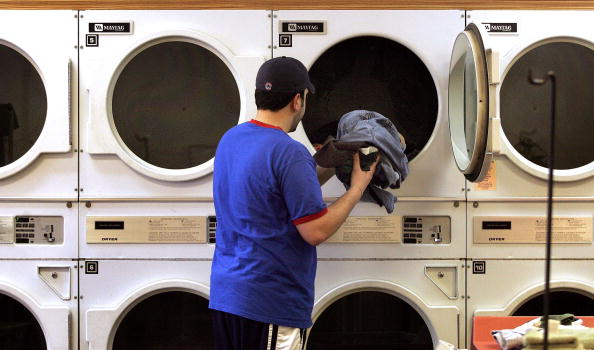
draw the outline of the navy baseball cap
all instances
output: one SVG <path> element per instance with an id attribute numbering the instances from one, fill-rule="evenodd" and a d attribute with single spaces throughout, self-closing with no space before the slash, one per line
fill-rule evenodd
<path id="1" fill-rule="evenodd" d="M 310 81 L 307 69 L 301 62 L 294 58 L 284 56 L 267 60 L 259 69 L 256 79 L 256 90 L 279 92 L 299 92 L 308 89 L 310 93 L 315 93 L 315 88 Z"/>

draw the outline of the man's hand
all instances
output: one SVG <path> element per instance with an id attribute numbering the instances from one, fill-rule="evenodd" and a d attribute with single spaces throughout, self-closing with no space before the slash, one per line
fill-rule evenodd
<path id="1" fill-rule="evenodd" d="M 353 167 L 351 175 L 351 186 L 359 189 L 361 196 L 372 179 L 375 172 L 377 166 L 380 160 L 380 156 L 379 153 L 375 161 L 371 166 L 369 171 L 365 171 L 361 169 L 360 164 L 360 160 L 358 152 L 353 155 Z"/>

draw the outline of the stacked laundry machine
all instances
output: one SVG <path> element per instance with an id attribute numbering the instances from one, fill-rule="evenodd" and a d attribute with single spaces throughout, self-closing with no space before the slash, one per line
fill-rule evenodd
<path id="1" fill-rule="evenodd" d="M 592 221 L 594 204 L 594 121 L 592 117 L 594 110 L 594 34 L 588 27 L 594 13 L 590 11 L 468 11 L 466 30 L 458 36 L 452 53 L 449 99 L 452 142 L 457 164 L 468 180 L 468 239 L 467 326 L 470 330 L 473 315 L 542 315 L 542 297 L 544 289 L 548 159 L 549 119 L 555 107 L 556 120 L 554 172 L 551 288 L 553 313 L 594 314 L 593 241 Z M 556 96 L 552 96 L 552 81 L 548 81 L 543 85 L 533 85 L 529 79 L 545 79 L 550 72 L 554 72 L 556 83 Z"/>
<path id="2" fill-rule="evenodd" d="M 593 100 L 594 38 L 590 26 L 592 11 L 244 11 L 0 11 L 0 310 L 0 349 L 116 349 L 141 348 L 212 349 L 213 343 L 208 306 L 210 265 L 216 242 L 216 218 L 213 205 L 212 174 L 216 144 L 225 131 L 256 116 L 253 94 L 257 70 L 265 60 L 283 55 L 298 58 L 308 69 L 317 93 L 308 95 L 306 115 L 292 136 L 312 152 L 336 132 L 340 116 L 357 109 L 377 111 L 391 120 L 405 139 L 410 175 L 392 194 L 398 197 L 393 214 L 374 203 L 359 203 L 339 231 L 319 248 L 313 325 L 308 335 L 307 349 L 433 349 L 441 339 L 462 348 L 470 346 L 473 315 L 540 315 L 543 295 L 548 153 L 546 121 L 551 112 L 550 83 L 533 87 L 527 76 L 542 77 L 552 69 L 557 79 L 557 153 L 555 171 L 552 283 L 554 311 L 594 315 L 594 296 L 592 210 L 594 206 Z M 329 204 L 346 191 L 336 176 L 321 188 Z"/>
<path id="3" fill-rule="evenodd" d="M 273 56 L 294 56 L 308 68 L 317 93 L 308 95 L 306 114 L 293 137 L 303 143 L 312 152 L 330 136 L 336 137 L 338 122 L 342 115 L 353 110 L 372 110 L 389 118 L 406 140 L 406 153 L 409 160 L 410 174 L 399 189 L 390 191 L 398 197 L 395 211 L 390 214 L 376 203 L 359 203 L 344 226 L 327 242 L 318 247 L 318 266 L 313 326 L 309 333 L 308 349 L 390 349 L 432 349 L 440 338 L 456 345 L 463 345 L 465 309 L 464 287 L 466 240 L 465 179 L 456 167 L 451 151 L 448 124 L 447 98 L 449 57 L 456 35 L 464 29 L 464 11 L 281 11 L 273 11 Z M 335 176 L 321 189 L 325 198 L 330 203 L 346 191 Z"/>
<path id="4" fill-rule="evenodd" d="M 78 224 L 77 191 L 78 185 L 77 120 L 72 111 L 76 109 L 77 71 L 77 11 L 0 11 L 0 311 L 0 349 L 71 349 L 76 346 L 78 318 L 77 298 L 78 274 L 74 260 L 78 257 Z"/>
<path id="5" fill-rule="evenodd" d="M 82 11 L 80 15 L 79 29 L 81 45 L 80 56 L 80 232 L 80 349 L 174 348 L 179 349 L 212 349 L 213 343 L 208 304 L 210 267 L 215 243 L 216 220 L 212 198 L 212 175 L 214 154 L 219 139 L 226 130 L 255 116 L 253 89 L 258 68 L 270 55 L 270 19 L 268 11 Z"/>

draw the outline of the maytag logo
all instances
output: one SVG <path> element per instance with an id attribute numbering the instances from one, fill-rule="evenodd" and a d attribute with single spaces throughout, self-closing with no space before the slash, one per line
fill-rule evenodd
<path id="1" fill-rule="evenodd" d="M 505 239 L 506 238 L 500 237 L 489 237 L 489 241 L 504 241 Z"/>
<path id="2" fill-rule="evenodd" d="M 104 237 L 103 236 L 102 241 L 116 241 L 119 239 L 116 237 Z"/>
<path id="3" fill-rule="evenodd" d="M 301 22 L 287 21 L 281 21 L 281 33 L 291 33 L 314 34 L 325 34 L 326 30 L 325 21 L 318 21 L 314 22 L 314 21 Z"/>
<path id="4" fill-rule="evenodd" d="M 92 33 L 115 34 L 131 34 L 132 22 L 122 22 L 120 23 L 89 23 L 89 32 Z"/>
<path id="5" fill-rule="evenodd" d="M 488 33 L 517 33 L 517 23 L 483 23 L 484 26 Z"/>

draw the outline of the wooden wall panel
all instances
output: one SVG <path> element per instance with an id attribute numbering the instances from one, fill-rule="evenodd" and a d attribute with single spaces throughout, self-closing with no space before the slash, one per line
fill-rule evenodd
<path id="1" fill-rule="evenodd" d="M 44 1 L 38 0 L 0 0 L 0 9 L 138 9 L 465 9 L 469 10 L 476 9 L 594 9 L 594 0 L 452 0 L 316 0 L 207 0 L 48 0 Z"/>

